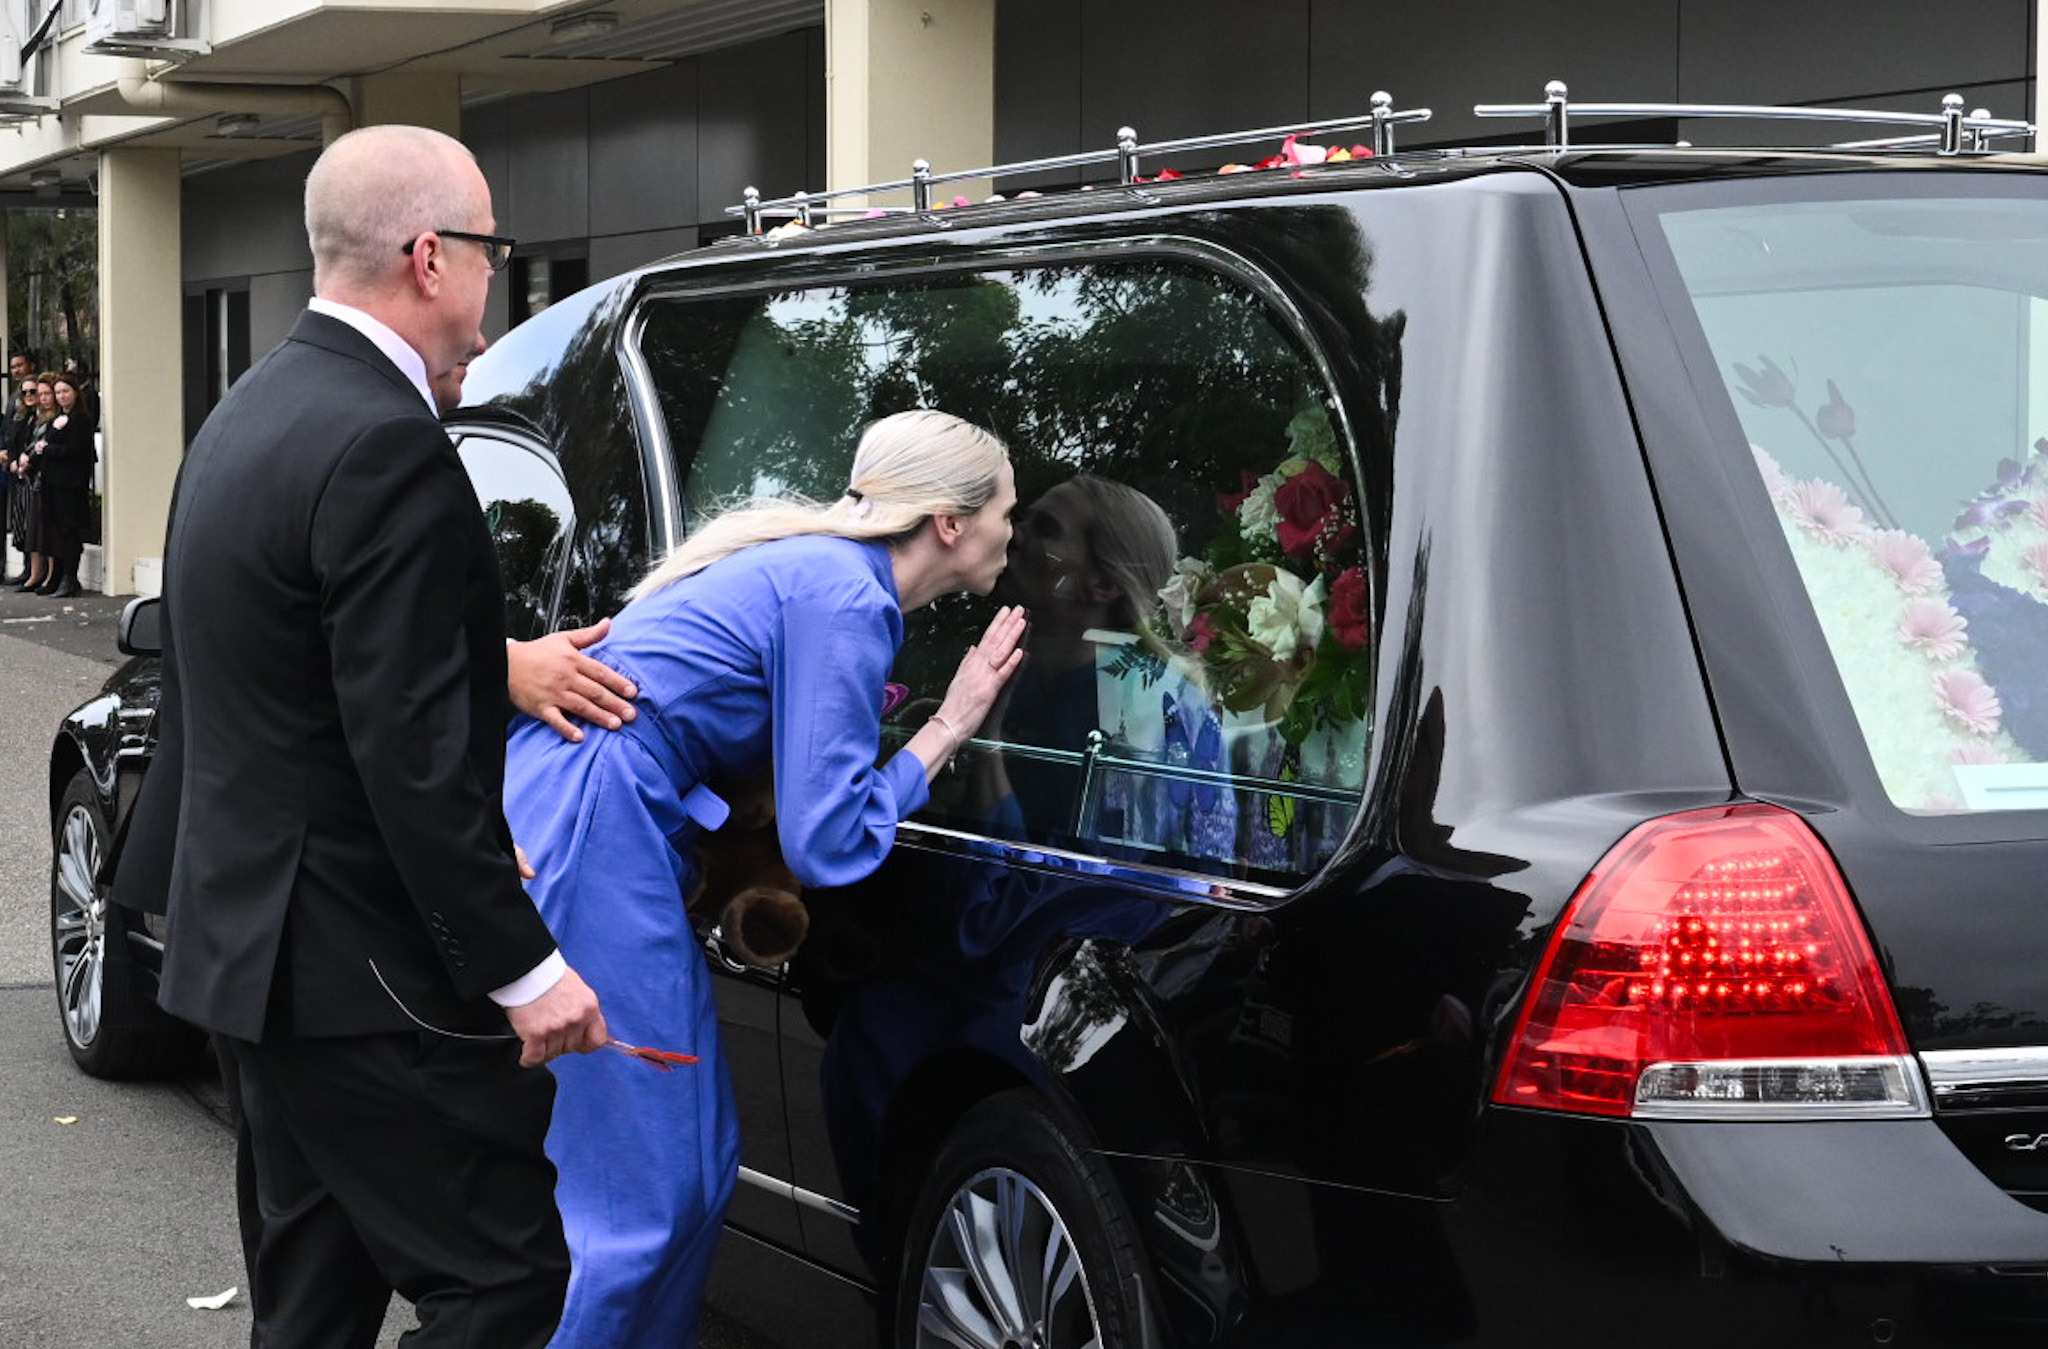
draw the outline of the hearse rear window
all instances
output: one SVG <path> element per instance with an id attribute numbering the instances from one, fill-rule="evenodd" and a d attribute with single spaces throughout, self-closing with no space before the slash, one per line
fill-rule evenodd
<path id="1" fill-rule="evenodd" d="M 2048 807 L 2048 438 L 2048 200 L 1989 196 L 1784 201 L 1664 213 L 1661 224 L 1886 791 L 1899 807 L 1927 813 Z"/>
<path id="2" fill-rule="evenodd" d="M 1334 850 L 1356 813 L 1366 754 L 1371 604 L 1351 453 L 1314 366 L 1258 298 L 1227 279 L 1175 261 L 1078 265 L 659 303 L 649 312 L 641 349 L 660 396 L 687 501 L 698 511 L 745 493 L 793 491 L 828 500 L 844 489 L 852 445 L 865 421 L 909 406 L 935 406 L 989 426 L 1010 444 L 1021 496 L 1009 566 L 995 600 L 1025 603 L 1034 618 L 1028 663 L 920 819 L 952 829 L 1204 874 L 1289 882 L 1317 868 Z M 986 621 L 992 600 L 954 597 L 912 615 L 894 680 L 905 690 L 884 731 L 887 753 L 933 711 L 963 648 Z"/>

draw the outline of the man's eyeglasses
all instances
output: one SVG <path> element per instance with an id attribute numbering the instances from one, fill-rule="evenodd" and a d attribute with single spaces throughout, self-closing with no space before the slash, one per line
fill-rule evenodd
<path id="1" fill-rule="evenodd" d="M 509 263 L 516 243 L 513 237 L 482 234 L 449 229 L 437 229 L 432 232 L 444 238 L 452 238 L 475 242 L 483 248 L 486 261 L 493 273 L 502 272 Z M 403 246 L 401 251 L 409 257 L 414 251 L 415 240 L 409 240 Z"/>

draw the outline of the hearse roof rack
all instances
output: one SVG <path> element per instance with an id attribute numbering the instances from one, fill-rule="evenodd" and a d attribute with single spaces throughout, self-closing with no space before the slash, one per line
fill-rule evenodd
<path id="1" fill-rule="evenodd" d="M 807 228 L 840 217 L 920 215 L 934 224 L 946 224 L 933 194 L 938 185 L 1116 163 L 1120 186 L 1133 187 L 1147 183 L 1138 170 L 1145 157 L 1243 144 L 1369 130 L 1372 158 L 1395 157 L 1394 126 L 1429 121 L 1430 109 L 1395 110 L 1390 94 L 1380 90 L 1371 96 L 1366 115 L 1140 144 L 1132 127 L 1119 128 L 1114 148 L 935 174 L 927 160 L 914 160 L 910 178 L 764 200 L 755 187 L 747 187 L 742 203 L 725 208 L 725 214 L 743 218 L 746 236 L 764 240 L 764 219 L 787 219 Z M 1908 151 L 1930 149 L 1943 156 L 1989 150 L 1993 139 L 2033 135 L 2035 127 L 2027 121 L 1993 118 L 1985 108 L 1963 113 L 1964 99 L 1953 92 L 1942 97 L 1940 113 L 1792 106 L 1655 103 L 1570 103 L 1566 84 L 1552 80 L 1539 104 L 1479 104 L 1473 110 L 1478 117 L 1542 119 L 1545 139 L 1540 145 L 1479 147 L 1428 154 L 1493 154 L 1570 149 L 1573 118 L 1677 119 L 1718 118 L 1848 123 L 1930 129 L 1870 140 L 1836 142 L 1820 148 L 1847 151 Z M 831 205 L 844 199 L 907 190 L 913 198 L 910 206 Z"/>
<path id="2" fill-rule="evenodd" d="M 1953 92 L 1941 98 L 1941 113 L 1916 113 L 1846 108 L 1755 105 L 1631 103 L 1570 103 L 1566 85 L 1554 80 L 1545 86 L 1545 101 L 1540 104 L 1474 105 L 1476 117 L 1542 119 L 1545 124 L 1544 149 L 1570 149 L 1570 123 L 1572 118 L 1729 118 L 1849 123 L 1933 128 L 1927 132 L 1853 142 L 1838 142 L 1822 148 L 1841 150 L 1877 150 L 1935 148 L 1941 156 L 1987 150 L 1993 138 L 2031 135 L 2035 128 L 2029 122 L 1992 118 L 1985 108 L 1963 114 L 1964 99 Z"/>

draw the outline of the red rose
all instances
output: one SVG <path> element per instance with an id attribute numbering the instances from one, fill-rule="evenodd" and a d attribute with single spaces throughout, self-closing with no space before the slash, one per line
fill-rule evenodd
<path id="1" fill-rule="evenodd" d="M 1191 652 L 1198 655 L 1204 653 L 1214 640 L 1215 632 L 1209 615 L 1205 613 L 1198 613 L 1188 627 L 1187 644 Z"/>
<path id="2" fill-rule="evenodd" d="M 1275 493 L 1274 504 L 1279 518 L 1278 535 L 1283 554 L 1297 558 L 1309 556 L 1326 530 L 1341 526 L 1341 509 L 1349 490 L 1346 484 L 1316 462 L 1310 461 L 1303 470 L 1284 482 Z"/>
<path id="3" fill-rule="evenodd" d="M 1334 639 L 1344 650 L 1355 651 L 1363 649 L 1369 636 L 1368 591 L 1361 567 L 1351 567 L 1338 574 L 1331 587 L 1327 621 Z"/>

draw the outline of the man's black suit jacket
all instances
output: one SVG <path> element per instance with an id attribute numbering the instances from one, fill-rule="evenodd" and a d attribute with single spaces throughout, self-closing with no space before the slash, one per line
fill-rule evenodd
<path id="1" fill-rule="evenodd" d="M 236 1038 L 344 1035 L 415 1029 L 414 1017 L 446 1030 L 505 1032 L 504 1017 L 486 995 L 542 962 L 555 944 L 520 884 L 501 804 L 507 707 L 502 588 L 490 540 L 459 458 L 419 391 L 363 336 L 337 319 L 308 311 L 283 343 L 243 377 L 208 418 L 186 457 L 174 493 L 164 572 L 165 677 L 160 755 L 139 802 L 173 838 L 162 1006 L 187 1021 Z M 122 871 L 163 861 L 129 853 Z"/>

